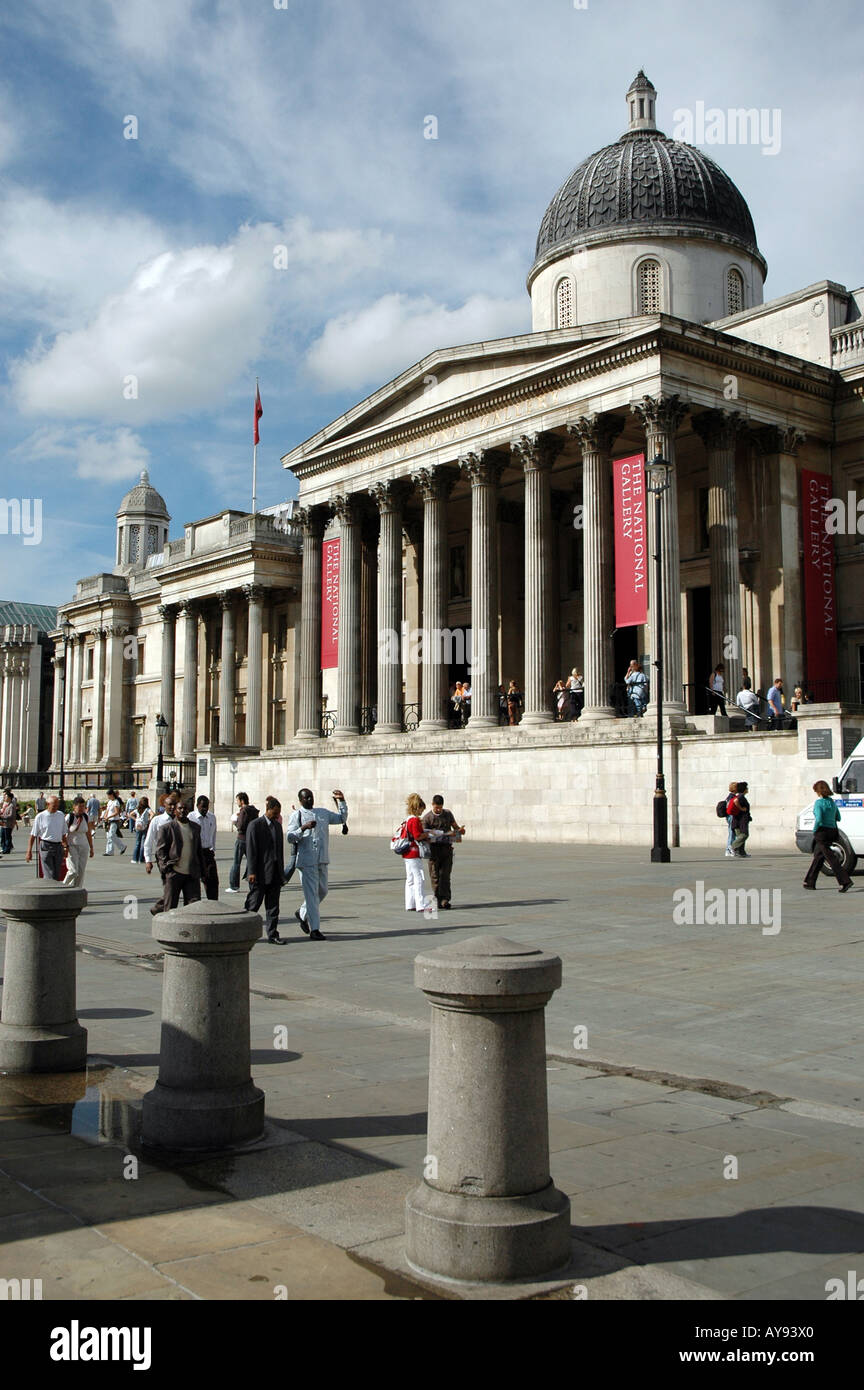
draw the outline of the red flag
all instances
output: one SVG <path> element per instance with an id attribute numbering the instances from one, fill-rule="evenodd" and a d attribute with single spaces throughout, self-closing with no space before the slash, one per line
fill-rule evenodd
<path id="1" fill-rule="evenodd" d="M 263 410 L 260 395 L 260 391 L 256 385 L 256 396 L 254 412 L 254 426 L 253 441 L 256 446 L 259 442 L 259 432 L 258 423 L 263 414 Z"/>

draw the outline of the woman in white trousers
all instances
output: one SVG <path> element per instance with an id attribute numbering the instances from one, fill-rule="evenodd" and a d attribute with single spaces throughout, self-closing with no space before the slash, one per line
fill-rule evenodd
<path id="1" fill-rule="evenodd" d="M 405 897 L 405 911 L 425 912 L 427 900 L 426 885 L 423 860 L 420 856 L 419 842 L 428 841 L 429 837 L 422 825 L 420 817 L 425 809 L 425 804 L 418 794 L 413 793 L 406 800 L 406 809 L 405 834 L 412 842 L 412 846 L 404 857 L 406 872 Z"/>
<path id="2" fill-rule="evenodd" d="M 83 796 L 78 796 L 74 800 L 71 814 L 67 815 L 67 872 L 64 882 L 64 886 L 79 887 L 83 885 L 88 860 L 94 856 L 92 835 L 86 810 L 86 803 Z"/>

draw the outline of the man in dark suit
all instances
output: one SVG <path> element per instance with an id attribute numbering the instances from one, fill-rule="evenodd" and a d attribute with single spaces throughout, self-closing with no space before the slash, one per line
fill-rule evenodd
<path id="1" fill-rule="evenodd" d="M 247 874 L 250 887 L 245 903 L 246 910 L 256 912 L 263 902 L 265 906 L 267 938 L 272 944 L 286 944 L 286 939 L 279 936 L 278 929 L 280 892 L 284 882 L 284 844 L 282 827 L 278 819 L 281 811 L 281 804 L 275 797 L 267 796 L 264 814 L 249 824 L 246 835 Z"/>
<path id="2" fill-rule="evenodd" d="M 173 817 L 159 828 L 156 845 L 156 860 L 164 881 L 163 910 L 167 911 L 177 907 L 182 891 L 184 904 L 201 900 L 201 881 L 204 870 L 201 852 L 201 837 L 198 825 L 189 820 L 189 807 L 185 800 L 179 799 L 173 809 Z"/>

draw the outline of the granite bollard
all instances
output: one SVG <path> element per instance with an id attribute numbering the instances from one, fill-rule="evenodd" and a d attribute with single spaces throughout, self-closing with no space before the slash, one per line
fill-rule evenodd
<path id="1" fill-rule="evenodd" d="M 406 1198 L 406 1256 L 419 1272 L 466 1281 L 508 1281 L 555 1275 L 570 1259 L 570 1202 L 551 1182 L 549 1161 L 544 1008 L 561 981 L 561 961 L 557 956 L 495 936 L 482 936 L 415 958 L 415 982 L 428 996 L 432 1005 L 427 1156 L 423 1181 Z"/>
<path id="2" fill-rule="evenodd" d="M 261 935 L 262 919 L 258 914 L 239 911 L 216 901 L 203 900 L 160 914 L 153 924 L 153 934 L 165 951 L 159 1073 L 155 1087 L 143 1097 L 142 1134 L 144 1146 L 171 1151 L 214 1151 L 250 1143 L 262 1137 L 264 1127 L 264 1095 L 251 1081 L 249 967 L 249 953 Z"/>
<path id="3" fill-rule="evenodd" d="M 87 1031 L 78 1023 L 76 1003 L 76 918 L 88 900 L 83 888 L 66 888 L 52 880 L 0 890 L 0 912 L 5 917 L 7 926 L 2 1009 L 0 1013 L 0 1070 L 9 1073 L 81 1071 L 86 1067 Z"/>

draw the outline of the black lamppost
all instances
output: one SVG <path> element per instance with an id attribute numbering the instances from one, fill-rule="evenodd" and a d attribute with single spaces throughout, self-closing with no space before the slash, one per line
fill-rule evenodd
<path id="1" fill-rule="evenodd" d="M 60 625 L 63 643 L 63 658 L 61 680 L 60 724 L 59 731 L 59 796 L 60 810 L 65 812 L 65 728 L 67 681 L 69 664 L 68 655 L 68 650 L 73 629 L 71 622 L 66 615 Z"/>
<path id="2" fill-rule="evenodd" d="M 163 748 L 165 735 L 169 726 L 162 713 L 157 714 L 156 723 L 156 729 L 158 741 L 157 776 L 157 790 L 162 788 L 163 778 Z"/>
<path id="3" fill-rule="evenodd" d="M 663 756 L 663 685 L 664 647 L 663 616 L 662 529 L 661 497 L 670 487 L 671 464 L 658 454 L 646 467 L 646 490 L 654 496 L 655 508 L 655 602 L 652 617 L 652 632 L 655 649 L 656 692 L 655 701 L 657 716 L 657 766 L 653 807 L 653 844 L 651 854 L 651 863 L 670 863 L 670 852 L 668 844 L 668 807 L 665 784 Z"/>

